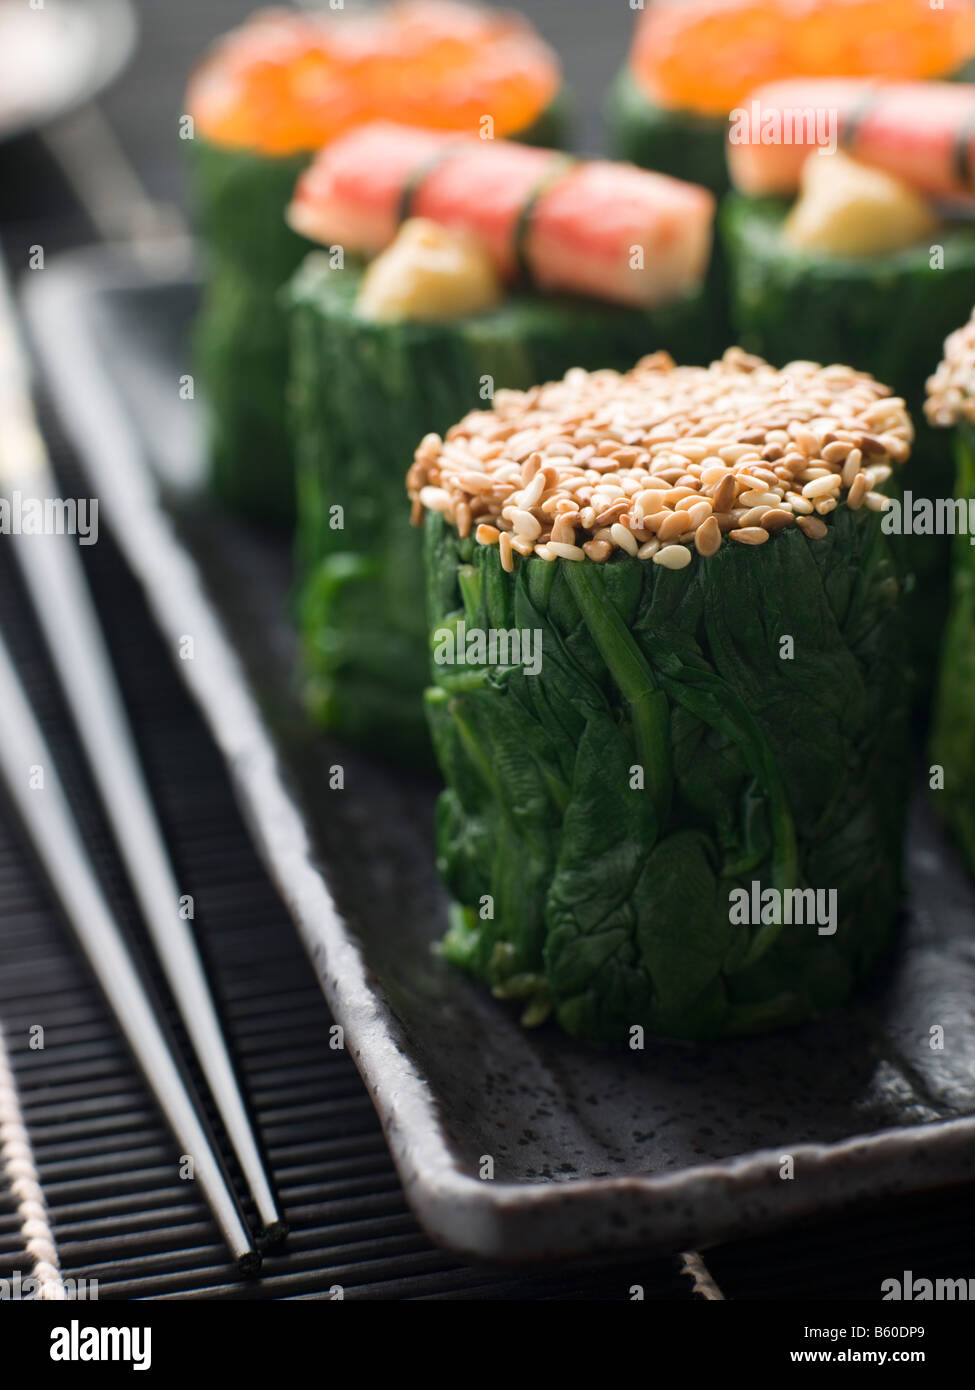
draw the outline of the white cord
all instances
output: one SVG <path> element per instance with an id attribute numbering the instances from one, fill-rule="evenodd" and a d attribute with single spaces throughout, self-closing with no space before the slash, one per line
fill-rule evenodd
<path id="1" fill-rule="evenodd" d="M 21 1232 L 26 1252 L 33 1262 L 33 1276 L 39 1287 L 38 1297 L 43 1301 L 65 1300 L 67 1296 L 60 1269 L 58 1252 L 28 1133 L 25 1127 L 15 1080 L 3 1035 L 0 1028 L 0 1164 L 15 1197 Z"/>

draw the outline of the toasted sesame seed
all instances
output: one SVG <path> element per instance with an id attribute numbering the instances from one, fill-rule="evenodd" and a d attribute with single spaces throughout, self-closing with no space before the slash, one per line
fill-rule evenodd
<path id="1" fill-rule="evenodd" d="M 843 487 L 850 488 L 860 469 L 862 461 L 862 452 L 856 447 L 850 449 L 844 462 L 841 476 Z"/>
<path id="2" fill-rule="evenodd" d="M 766 489 L 766 483 L 762 480 L 749 473 L 742 472 L 736 475 L 739 495 L 744 492 L 756 492 L 763 493 Z"/>
<path id="3" fill-rule="evenodd" d="M 618 498 L 595 517 L 595 525 L 600 526 L 609 526 L 618 520 L 627 509 L 627 501 Z"/>
<path id="4" fill-rule="evenodd" d="M 718 452 L 718 456 L 727 464 L 735 464 L 744 457 L 749 456 L 758 457 L 754 445 L 740 443 L 721 447 Z"/>
<path id="5" fill-rule="evenodd" d="M 722 535 L 717 519 L 712 515 L 707 518 L 696 530 L 694 539 L 695 547 L 702 556 L 708 557 L 716 553 L 720 547 Z"/>
<path id="6" fill-rule="evenodd" d="M 583 551 L 590 559 L 596 563 L 602 563 L 609 557 L 612 552 L 612 548 L 607 542 L 601 541 L 591 540 L 584 543 L 582 547 Z"/>
<path id="7" fill-rule="evenodd" d="M 581 561 L 585 559 L 585 553 L 583 549 L 575 544 L 563 543 L 553 540 L 548 542 L 548 549 L 557 556 L 561 558 L 576 561 Z"/>
<path id="8" fill-rule="evenodd" d="M 651 539 L 640 546 L 637 552 L 637 558 L 641 560 L 652 559 L 660 548 L 660 544 L 659 540 Z"/>
<path id="9" fill-rule="evenodd" d="M 864 500 L 868 509 L 879 512 L 886 510 L 890 503 L 890 499 L 883 494 L 872 491 L 868 491 Z"/>
<path id="10" fill-rule="evenodd" d="M 501 563 L 504 570 L 508 572 L 512 572 L 514 568 L 512 549 L 512 542 L 510 534 L 506 532 L 501 532 L 499 536 L 499 548 Z"/>
<path id="11" fill-rule="evenodd" d="M 545 480 L 542 472 L 536 471 L 535 475 L 522 491 L 520 497 L 520 504 L 523 509 L 529 510 L 539 502 L 545 489 Z"/>
<path id="12" fill-rule="evenodd" d="M 521 480 L 523 486 L 527 486 L 539 471 L 542 462 L 541 455 L 537 452 L 533 452 L 521 467 Z"/>
<path id="13" fill-rule="evenodd" d="M 616 522 L 610 527 L 612 541 L 618 546 L 634 556 L 638 553 L 638 545 L 630 530 Z"/>
<path id="14" fill-rule="evenodd" d="M 809 539 L 821 539 L 828 533 L 828 527 L 820 518 L 811 515 L 797 517 L 797 525 Z"/>
<path id="15" fill-rule="evenodd" d="M 485 474 L 477 474 L 469 471 L 459 475 L 458 481 L 463 489 L 467 492 L 474 495 L 491 492 L 496 485 L 496 481 L 492 476 Z"/>
<path id="16" fill-rule="evenodd" d="M 775 534 L 796 522 L 796 517 L 792 512 L 781 508 L 775 508 L 766 512 L 762 518 L 762 527 L 771 534 Z"/>
<path id="17" fill-rule="evenodd" d="M 769 532 L 761 526 L 748 526 L 740 528 L 732 529 L 729 533 L 730 538 L 737 542 L 753 546 L 763 544 L 769 540 Z"/>
<path id="18" fill-rule="evenodd" d="M 661 519 L 656 516 L 656 535 L 662 541 L 668 541 L 675 540 L 686 531 L 691 529 L 686 514 L 677 512 L 669 512 Z"/>
<path id="19" fill-rule="evenodd" d="M 664 510 L 665 506 L 662 491 L 658 489 L 648 488 L 639 492 L 634 499 L 634 507 L 645 517 Z"/>
<path id="20" fill-rule="evenodd" d="M 451 507 L 451 495 L 443 489 L 433 486 L 423 487 L 419 494 L 419 499 L 422 505 L 428 510 L 445 512 Z"/>
<path id="21" fill-rule="evenodd" d="M 689 529 L 697 530 L 712 514 L 712 506 L 709 499 L 703 498 L 685 510 Z"/>
<path id="22" fill-rule="evenodd" d="M 838 490 L 841 484 L 841 479 L 839 475 L 831 473 L 825 476 L 820 476 L 805 484 L 802 489 L 802 495 L 808 499 L 815 499 L 824 497 Z"/>
<path id="23" fill-rule="evenodd" d="M 854 480 L 850 487 L 846 500 L 848 507 L 852 510 L 858 510 L 863 504 L 869 490 L 869 484 L 865 473 L 860 473 Z"/>
<path id="24" fill-rule="evenodd" d="M 797 445 L 805 455 L 810 456 L 817 454 L 819 447 L 819 442 L 816 436 L 803 426 L 793 422 L 789 427 L 789 433 Z"/>
<path id="25" fill-rule="evenodd" d="M 737 488 L 737 480 L 735 476 L 729 473 L 719 483 L 715 489 L 712 498 L 713 506 L 715 511 L 726 511 L 734 504 Z"/>
<path id="26" fill-rule="evenodd" d="M 806 468 L 808 461 L 805 455 L 797 453 L 793 451 L 786 454 L 781 461 L 783 467 L 794 473 L 800 472 Z"/>
<path id="27" fill-rule="evenodd" d="M 428 433 L 422 439 L 416 451 L 417 459 L 435 459 L 442 447 L 443 441 L 437 433 Z"/>
<path id="28" fill-rule="evenodd" d="M 689 440 L 681 440 L 681 452 L 688 462 L 700 462 L 706 457 L 709 451 L 707 444 L 703 441 Z"/>
<path id="29" fill-rule="evenodd" d="M 653 563 L 672 570 L 682 569 L 691 563 L 692 556 L 690 550 L 680 545 L 665 545 L 653 554 L 651 558 Z"/>

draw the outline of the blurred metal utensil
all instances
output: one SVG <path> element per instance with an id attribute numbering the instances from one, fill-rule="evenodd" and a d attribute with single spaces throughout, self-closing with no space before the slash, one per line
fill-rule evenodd
<path id="1" fill-rule="evenodd" d="M 66 114 L 95 97 L 126 65 L 134 49 L 138 26 L 136 12 L 129 0 L 26 0 L 16 4 L 4 0 L 0 17 L 0 141 L 20 136 Z"/>
<path id="2" fill-rule="evenodd" d="M 179 909 L 181 897 L 141 770 L 139 759 L 77 551 L 65 535 L 18 536 L 13 547 L 149 934 L 269 1239 L 281 1238 L 285 1230 L 245 1108 L 193 936 Z M 11 294 L 0 269 L 0 490 L 10 496 L 56 498 L 57 487 L 33 413 L 26 360 L 20 345 Z"/>
<path id="3" fill-rule="evenodd" d="M 131 255 L 152 272 L 171 273 L 189 263 L 192 255 L 192 239 L 183 214 L 176 205 L 152 199 L 139 178 L 112 127 L 96 104 L 90 103 L 66 118 L 49 124 L 42 132 L 43 139 L 102 240 L 124 244 Z"/>

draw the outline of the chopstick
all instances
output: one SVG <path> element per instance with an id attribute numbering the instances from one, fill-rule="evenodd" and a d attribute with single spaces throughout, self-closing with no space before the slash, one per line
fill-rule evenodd
<path id="1" fill-rule="evenodd" d="M 194 1172 L 228 1246 L 242 1272 L 254 1272 L 260 1265 L 260 1256 L 254 1248 L 216 1158 L 197 1115 L 85 851 L 52 758 L 33 715 L 4 642 L 0 636 L 0 772 L 44 868 L 120 1026 L 183 1152 L 193 1159 Z M 43 786 L 39 782 L 35 768 L 43 771 Z"/>
<path id="2" fill-rule="evenodd" d="M 66 536 L 17 537 L 13 548 L 149 934 L 199 1062 L 252 1195 L 268 1240 L 279 1240 L 286 1231 L 253 1134 L 193 936 L 179 909 L 181 896 L 147 790 L 129 725 L 77 551 Z M 0 417 L 5 425 L 0 442 L 0 489 L 42 497 L 56 497 L 56 485 L 33 413 L 26 364 L 18 339 L 10 294 L 0 270 Z"/>

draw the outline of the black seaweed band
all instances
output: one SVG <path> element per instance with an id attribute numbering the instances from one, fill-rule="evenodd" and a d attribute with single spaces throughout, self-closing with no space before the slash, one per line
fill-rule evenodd
<path id="1" fill-rule="evenodd" d="M 527 256 L 527 241 L 532 220 L 539 201 L 546 192 L 578 162 L 573 156 L 556 154 L 549 169 L 545 172 L 531 191 L 517 218 L 513 239 L 513 251 L 518 270 L 518 281 L 525 283 L 530 281 L 530 268 Z M 413 215 L 415 201 L 425 180 L 459 153 L 458 148 L 449 146 L 419 164 L 408 180 L 400 196 L 396 224 L 401 225 Z"/>
<path id="2" fill-rule="evenodd" d="M 540 179 L 530 193 L 517 219 L 514 234 L 514 256 L 518 269 L 518 281 L 527 285 L 531 279 L 531 269 L 527 253 L 527 244 L 532 222 L 539 202 L 546 192 L 571 170 L 578 162 L 573 156 L 559 154 L 553 160 L 552 165 Z"/>
<path id="3" fill-rule="evenodd" d="M 400 197 L 397 215 L 397 225 L 401 225 L 413 215 L 413 205 L 423 183 L 431 174 L 444 165 L 457 153 L 457 146 L 451 143 L 428 158 L 420 162 L 405 184 Z"/>
<path id="4" fill-rule="evenodd" d="M 954 148 L 954 171 L 960 184 L 975 191 L 975 162 L 972 157 L 975 143 L 975 105 L 972 112 L 963 123 L 956 137 Z"/>
<path id="5" fill-rule="evenodd" d="M 863 122 L 876 108 L 878 104 L 880 93 L 878 89 L 874 88 L 864 93 L 855 104 L 848 115 L 840 123 L 839 144 L 851 154 L 855 153 L 853 148 Z"/>

